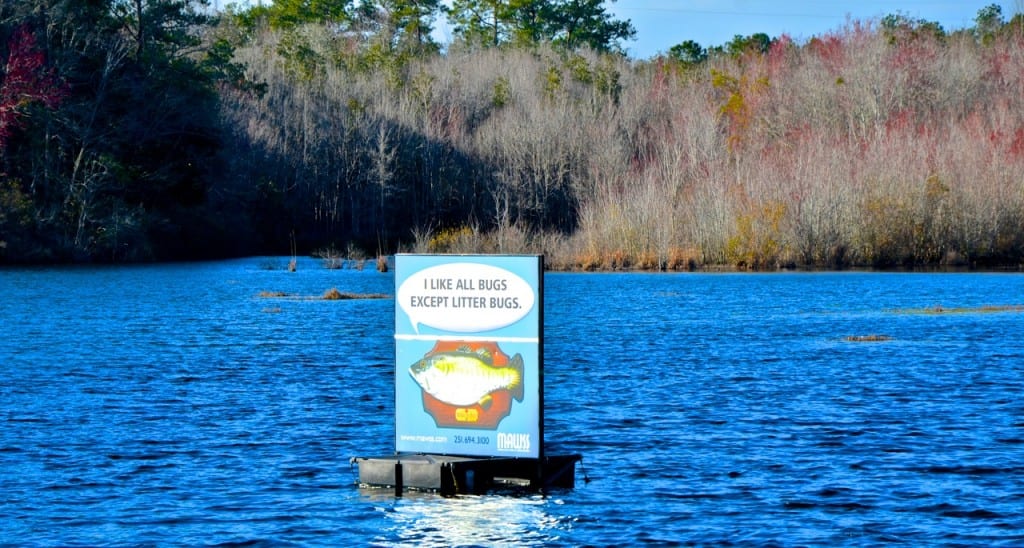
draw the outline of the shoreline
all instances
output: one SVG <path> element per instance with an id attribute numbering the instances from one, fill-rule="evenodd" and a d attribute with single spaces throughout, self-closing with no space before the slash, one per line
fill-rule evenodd
<path id="1" fill-rule="evenodd" d="M 752 268 L 725 264 L 691 265 L 684 268 L 651 268 L 627 266 L 621 267 L 565 266 L 564 261 L 548 261 L 549 256 L 545 255 L 544 271 L 555 273 L 700 273 L 747 274 L 849 272 L 882 273 L 1024 273 L 1024 261 L 1016 264 L 968 265 L 944 265 L 878 266 L 856 265 L 838 267 L 834 266 L 792 265 L 773 268 Z M 107 261 L 20 261 L 0 262 L 0 270 L 22 268 L 150 266 L 161 265 L 199 263 L 263 258 L 268 262 L 261 267 L 266 270 L 287 270 L 293 257 L 286 255 L 256 255 L 249 255 L 166 260 L 113 262 Z M 327 270 L 350 270 L 379 269 L 373 266 L 378 260 L 385 260 L 390 265 L 394 255 L 384 255 L 377 258 L 355 259 L 342 259 L 350 267 L 338 266 L 338 258 L 325 259 L 315 253 L 301 256 L 309 260 L 325 263 L 318 267 Z M 447 253 L 454 256 L 463 255 L 503 255 L 502 253 Z M 518 255 L 523 253 L 505 253 L 504 255 Z M 281 260 L 281 265 L 272 262 Z"/>

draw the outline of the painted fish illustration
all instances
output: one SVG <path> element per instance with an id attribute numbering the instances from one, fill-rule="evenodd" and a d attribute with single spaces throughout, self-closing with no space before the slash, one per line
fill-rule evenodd
<path id="1" fill-rule="evenodd" d="M 478 404 L 485 410 L 489 408 L 492 400 L 492 393 L 499 390 L 508 390 L 516 400 L 521 402 L 524 396 L 523 377 L 523 360 L 521 354 L 516 354 L 505 367 L 493 367 L 490 354 L 485 348 L 474 352 L 466 348 L 453 351 L 436 353 L 425 357 L 410 367 L 410 374 L 423 390 L 438 400 L 451 405 L 462 407 Z"/>

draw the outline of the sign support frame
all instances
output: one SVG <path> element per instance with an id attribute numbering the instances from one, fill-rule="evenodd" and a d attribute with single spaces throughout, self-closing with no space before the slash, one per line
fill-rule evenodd
<path id="1" fill-rule="evenodd" d="M 358 463 L 360 486 L 393 487 L 397 498 L 406 489 L 436 490 L 443 496 L 484 493 L 493 489 L 527 487 L 540 491 L 551 488 L 573 488 L 575 484 L 575 463 L 583 461 L 580 454 L 547 455 L 544 442 L 544 354 L 543 345 L 544 307 L 544 255 L 426 255 L 400 254 L 395 256 L 396 311 L 395 352 L 395 453 L 389 456 L 373 457 L 353 457 L 349 462 Z M 529 355 L 521 361 L 535 361 L 535 370 L 522 373 L 536 390 L 532 397 L 536 410 L 524 403 L 529 401 L 524 388 L 523 400 L 505 401 L 513 410 L 521 413 L 520 422 L 537 418 L 528 428 L 535 428 L 536 439 L 527 438 L 536 452 L 525 456 L 513 453 L 484 455 L 402 450 L 400 444 L 399 403 L 403 393 L 408 395 L 413 367 L 407 376 L 399 346 L 404 341 L 435 342 L 435 348 L 422 355 L 422 345 L 406 358 L 421 356 L 416 363 L 422 368 L 441 342 L 466 342 L 492 345 L 497 354 L 497 344 L 518 345 L 510 362 L 494 359 L 493 369 L 516 369 L 521 355 Z M 433 319 L 441 326 L 430 326 L 431 317 L 422 322 L 417 313 L 404 315 L 407 327 L 411 327 L 413 334 L 402 333 L 399 326 L 402 319 L 401 302 L 404 294 L 400 286 L 403 280 L 399 273 L 403 256 L 431 257 L 430 261 L 474 261 L 478 263 L 493 258 L 532 260 L 534 264 L 519 273 L 534 281 L 531 304 L 526 315 L 536 327 L 536 333 L 506 332 L 479 335 L 474 329 L 442 317 Z M 505 329 L 523 319 L 514 314 L 497 323 L 497 330 Z M 454 353 L 456 358 L 468 360 L 476 356 L 459 348 Z M 437 305 L 445 300 L 431 299 L 431 295 L 421 295 L 420 303 Z M 489 395 L 514 388 L 513 384 L 490 389 Z M 478 316 L 483 323 L 494 326 L 490 315 Z M 506 296 L 503 302 L 516 304 L 517 295 Z M 521 438 L 513 433 L 510 444 L 514 447 Z M 423 334 L 418 326 L 422 323 L 428 327 Z M 428 280 L 418 287 L 430 288 Z M 400 390 L 399 381 L 405 382 L 405 390 Z M 455 326 L 455 334 L 445 328 Z M 536 345 L 527 351 L 523 345 Z M 417 412 L 426 416 L 425 407 Z"/>

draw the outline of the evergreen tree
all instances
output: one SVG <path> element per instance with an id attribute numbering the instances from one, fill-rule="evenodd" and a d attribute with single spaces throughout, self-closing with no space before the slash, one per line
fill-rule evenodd
<path id="1" fill-rule="evenodd" d="M 690 39 L 671 47 L 669 51 L 669 56 L 685 64 L 698 64 L 706 60 L 708 55 L 706 50 L 698 42 L 691 40 Z"/>
<path id="2" fill-rule="evenodd" d="M 550 39 L 572 50 L 585 46 L 600 52 L 621 51 L 620 41 L 634 39 L 636 32 L 629 21 L 614 20 L 604 7 L 602 0 L 559 0 L 552 3 L 550 19 L 548 26 Z"/>
<path id="3" fill-rule="evenodd" d="M 601 52 L 621 51 L 621 41 L 632 39 L 635 35 L 635 30 L 629 21 L 616 20 L 605 10 L 602 0 L 453 0 L 449 13 L 449 19 L 457 36 L 467 43 L 488 46 L 496 46 L 510 43 L 518 45 L 529 45 L 547 41 L 561 45 L 571 50 L 585 46 Z"/>
<path id="4" fill-rule="evenodd" d="M 404 53 L 421 54 L 429 52 L 436 52 L 439 48 L 431 35 L 435 18 L 441 12 L 442 6 L 440 0 L 362 0 L 357 12 L 357 26 L 370 32 L 377 37 L 377 42 L 386 44 L 389 50 Z"/>
<path id="5" fill-rule="evenodd" d="M 274 0 L 269 7 L 264 8 L 260 6 L 253 7 L 253 13 L 257 15 L 265 15 L 271 27 L 281 29 L 294 27 L 306 23 L 341 23 L 349 20 L 352 0 Z"/>
<path id="6" fill-rule="evenodd" d="M 512 22 L 509 18 L 509 5 L 508 0 L 453 0 L 448 13 L 448 18 L 455 34 L 466 43 L 487 46 L 496 46 L 507 42 L 512 30 Z"/>

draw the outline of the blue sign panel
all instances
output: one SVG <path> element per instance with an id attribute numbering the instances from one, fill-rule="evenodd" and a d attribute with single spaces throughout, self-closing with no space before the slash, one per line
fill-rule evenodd
<path id="1" fill-rule="evenodd" d="M 542 457 L 542 379 L 543 265 L 541 256 L 443 255 L 395 255 L 396 311 L 396 451 L 471 456 Z"/>

